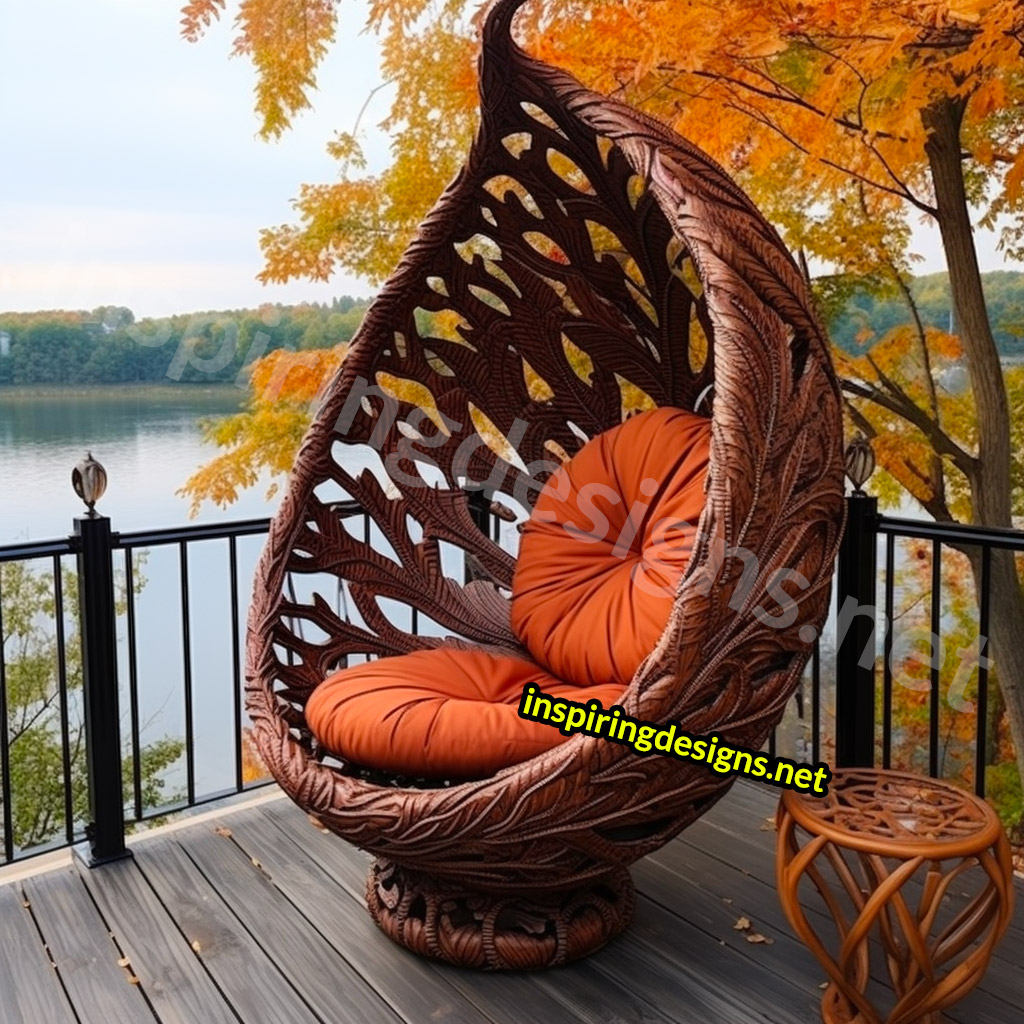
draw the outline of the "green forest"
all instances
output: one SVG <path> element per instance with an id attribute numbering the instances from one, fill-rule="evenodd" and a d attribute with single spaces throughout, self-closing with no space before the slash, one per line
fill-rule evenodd
<path id="1" fill-rule="evenodd" d="M 183 314 L 136 320 L 131 310 L 121 306 L 100 307 L 92 311 L 48 311 L 29 313 L 0 313 L 0 385 L 60 385 L 182 382 L 232 382 L 255 359 L 277 349 L 303 350 L 333 347 L 352 338 L 371 300 L 344 296 L 331 302 Z M 907 304 L 900 296 L 880 294 L 877 287 L 844 282 L 838 291 L 826 281 L 822 286 L 823 308 L 835 310 L 827 325 L 833 342 L 849 352 L 862 351 L 865 345 L 883 338 L 888 330 L 911 320 Z M 1006 357 L 1024 358 L 1024 272 L 996 271 L 983 275 L 986 296 L 999 350 Z M 949 330 L 951 325 L 949 287 L 946 273 L 915 277 L 910 288 L 924 325 Z"/>
<path id="2" fill-rule="evenodd" d="M 832 342 L 849 352 L 862 352 L 865 344 L 857 339 L 870 333 L 869 341 L 879 341 L 892 328 L 908 323 L 911 317 L 906 301 L 894 291 L 891 295 L 880 295 L 874 287 L 853 285 L 841 289 L 841 300 L 835 307 L 839 311 L 830 318 L 828 326 Z M 981 275 L 989 317 L 1000 353 L 1005 356 L 1024 358 L 1024 273 L 1013 271 L 994 271 Z M 944 272 L 915 277 L 909 287 L 923 325 L 956 333 L 956 325 L 951 320 L 951 304 L 948 275 Z M 833 304 L 826 302 L 825 309 Z"/>
<path id="3" fill-rule="evenodd" d="M 370 300 L 344 296 L 329 303 L 313 303 L 290 306 L 266 305 L 261 308 L 202 312 L 136 320 L 130 308 L 112 305 L 87 311 L 47 311 L 28 313 L 0 313 L 0 386 L 153 383 L 175 381 L 200 383 L 231 382 L 255 359 L 277 349 L 301 350 L 332 347 L 352 339 Z"/>

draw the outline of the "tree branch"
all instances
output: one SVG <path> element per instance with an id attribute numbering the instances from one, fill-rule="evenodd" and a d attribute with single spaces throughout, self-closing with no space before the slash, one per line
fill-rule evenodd
<path id="1" fill-rule="evenodd" d="M 698 70 L 680 72 L 676 77 L 685 74 L 689 74 L 714 81 L 726 82 L 768 99 L 775 100 L 802 108 L 855 134 L 862 135 L 865 131 L 864 125 L 841 116 L 832 115 L 791 91 L 763 72 L 750 71 L 768 80 L 774 88 L 770 89 L 763 88 L 739 78 L 721 73 Z M 876 137 L 899 142 L 907 142 L 908 138 L 881 131 L 876 133 Z M 672 70 L 672 65 L 661 65 L 658 70 Z"/>
<path id="2" fill-rule="evenodd" d="M 845 392 L 867 400 L 902 418 L 920 430 L 928 439 L 937 452 L 950 458 L 960 471 L 973 481 L 977 472 L 977 460 L 962 448 L 934 421 L 899 388 L 894 395 L 870 385 L 844 378 L 840 384 Z"/>
<path id="3" fill-rule="evenodd" d="M 935 209 L 917 198 L 900 179 L 895 178 L 896 186 L 887 185 L 862 173 L 823 156 L 816 156 L 820 162 L 861 183 L 897 197 L 907 202 L 931 216 L 935 216 Z M 809 149 L 793 137 L 764 113 L 748 105 L 734 93 L 735 102 L 726 105 L 779 134 L 791 146 L 808 156 L 812 156 Z"/>
<path id="4" fill-rule="evenodd" d="M 871 422 L 849 398 L 844 398 L 844 406 L 854 425 L 869 441 L 878 436 L 878 432 Z M 946 505 L 944 497 L 937 498 L 933 492 L 931 496 L 923 499 L 916 498 L 929 514 L 938 521 L 945 522 L 954 522 L 953 518 Z M 902 461 L 903 468 L 927 485 L 929 481 L 919 469 L 908 459 L 904 457 Z M 896 478 L 908 490 L 905 483 L 897 477 Z"/>

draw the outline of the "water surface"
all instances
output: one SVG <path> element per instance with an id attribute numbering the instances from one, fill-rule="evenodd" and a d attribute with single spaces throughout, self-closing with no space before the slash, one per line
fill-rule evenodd
<path id="1" fill-rule="evenodd" d="M 235 387 L 159 386 L 106 386 L 84 389 L 0 389 L 0 542 L 55 537 L 72 531 L 74 517 L 84 510 L 70 483 L 72 468 L 89 450 L 108 470 L 108 489 L 98 508 L 111 519 L 115 531 L 181 525 L 188 522 L 188 501 L 174 493 L 195 470 L 216 455 L 218 449 L 202 443 L 199 421 L 204 417 L 225 415 L 238 410 L 246 393 Z M 222 510 L 207 502 L 200 511 L 198 522 L 269 515 L 278 503 L 265 500 L 266 485 L 242 493 L 238 502 Z"/>

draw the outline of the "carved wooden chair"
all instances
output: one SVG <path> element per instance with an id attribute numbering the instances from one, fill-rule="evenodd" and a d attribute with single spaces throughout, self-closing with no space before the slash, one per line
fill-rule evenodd
<path id="1" fill-rule="evenodd" d="M 508 595 L 516 559 L 479 528 L 471 501 L 485 479 L 492 509 L 522 519 L 530 510 L 516 507 L 530 463 L 564 459 L 642 404 L 702 410 L 712 421 L 705 505 L 693 554 L 674 599 L 667 628 L 621 697 L 626 714 L 756 749 L 765 742 L 796 687 L 827 609 L 834 558 L 843 523 L 840 391 L 805 282 L 777 234 L 718 165 L 666 127 L 525 54 L 512 40 L 512 18 L 523 0 L 497 0 L 485 19 L 480 67 L 481 125 L 464 167 L 438 202 L 366 316 L 304 442 L 258 568 L 248 636 L 247 701 L 258 750 L 282 789 L 329 830 L 377 856 L 367 887 L 370 911 L 387 934 L 422 954 L 487 969 L 541 967 L 583 956 L 627 925 L 634 901 L 627 865 L 670 840 L 722 796 L 732 780 L 703 766 L 658 756 L 639 757 L 621 745 L 581 735 L 485 779 L 434 782 L 384 776 L 330 755 L 315 742 L 303 716 L 308 695 L 338 664 L 437 646 L 447 632 L 466 644 L 515 652 L 523 649 L 509 625 Z M 467 583 L 444 569 L 448 549 L 463 550 L 477 577 Z M 374 523 L 372 535 L 353 529 L 344 502 L 359 502 Z M 805 581 L 780 603 L 779 570 L 800 573 Z M 418 436 L 435 468 L 432 476 L 409 446 Z M 437 636 L 418 635 L 415 623 L 434 623 Z"/>

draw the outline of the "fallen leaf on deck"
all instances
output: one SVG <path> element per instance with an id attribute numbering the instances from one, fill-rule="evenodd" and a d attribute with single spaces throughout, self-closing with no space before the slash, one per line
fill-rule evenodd
<path id="1" fill-rule="evenodd" d="M 308 816 L 309 823 L 318 830 L 325 833 L 329 831 L 320 819 L 310 813 Z"/>
<path id="2" fill-rule="evenodd" d="M 824 981 L 818 985 L 819 990 L 824 990 L 828 988 L 829 984 L 829 982 L 828 981 Z"/>
<path id="3" fill-rule="evenodd" d="M 130 975 L 128 978 L 128 982 L 131 984 L 136 985 L 140 984 L 140 979 L 134 975 Z"/>
<path id="4" fill-rule="evenodd" d="M 229 828 L 222 826 L 217 826 L 213 830 L 216 835 L 224 837 L 232 837 L 232 832 Z"/>
<path id="5" fill-rule="evenodd" d="M 121 957 L 117 962 L 118 966 L 123 968 L 127 968 L 130 964 L 130 958 L 126 957 Z"/>
<path id="6" fill-rule="evenodd" d="M 194 940 L 191 944 L 191 948 L 197 955 L 201 953 L 201 946 L 198 940 Z"/>
<path id="7" fill-rule="evenodd" d="M 734 930 L 748 930 L 751 926 L 751 922 L 747 917 L 741 916 L 736 922 L 733 927 Z"/>
<path id="8" fill-rule="evenodd" d="M 774 940 L 763 935 L 763 934 L 756 932 L 752 932 L 746 935 L 746 940 L 751 943 L 766 944 L 773 944 Z"/>
<path id="9" fill-rule="evenodd" d="M 761 831 L 777 831 L 776 820 L 774 817 L 765 818 L 763 823 L 760 827 Z"/>

